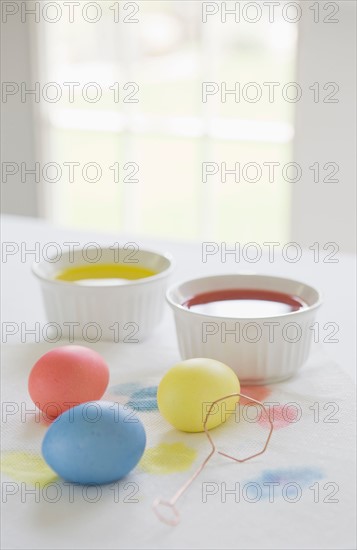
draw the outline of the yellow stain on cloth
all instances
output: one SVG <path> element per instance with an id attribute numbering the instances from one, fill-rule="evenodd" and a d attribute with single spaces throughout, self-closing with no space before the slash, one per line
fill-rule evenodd
<path id="1" fill-rule="evenodd" d="M 1 471 L 14 480 L 32 485 L 40 484 L 41 488 L 58 478 L 57 474 L 49 467 L 41 456 L 33 453 L 17 451 L 11 451 L 7 452 L 4 452 L 1 457 Z"/>
<path id="2" fill-rule="evenodd" d="M 179 443 L 161 443 L 153 447 L 146 450 L 139 464 L 142 470 L 148 473 L 155 474 L 169 474 L 189 470 L 197 455 L 197 451 L 183 443 L 177 442 Z"/>

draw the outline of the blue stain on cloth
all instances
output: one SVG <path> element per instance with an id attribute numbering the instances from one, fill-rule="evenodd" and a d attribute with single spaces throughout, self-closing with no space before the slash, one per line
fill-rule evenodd
<path id="1" fill-rule="evenodd" d="M 247 498 L 252 500 L 268 499 L 272 502 L 273 494 L 275 499 L 275 497 L 279 496 L 291 502 L 294 502 L 301 499 L 302 489 L 308 487 L 324 477 L 324 475 L 321 470 L 315 467 L 301 467 L 297 468 L 289 468 L 269 470 L 264 470 L 260 477 L 246 481 L 244 485 L 247 492 Z"/>
<path id="2" fill-rule="evenodd" d="M 110 388 L 111 392 L 117 395 L 127 395 L 129 398 L 127 405 L 139 412 L 149 412 L 158 410 L 157 401 L 157 386 L 144 387 L 141 383 L 128 383 L 126 384 L 120 384 Z"/>

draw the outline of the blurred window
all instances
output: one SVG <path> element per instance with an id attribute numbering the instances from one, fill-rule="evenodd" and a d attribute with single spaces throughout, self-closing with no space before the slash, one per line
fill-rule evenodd
<path id="1" fill-rule="evenodd" d="M 93 24 L 78 16 L 72 24 L 64 17 L 55 24 L 41 24 L 38 54 L 42 82 L 58 82 L 63 94 L 58 101 L 41 101 L 42 161 L 58 163 L 63 171 L 57 182 L 54 167 L 42 185 L 45 215 L 61 225 L 102 230 L 120 230 L 178 239 L 209 239 L 239 241 L 287 241 L 290 233 L 291 187 L 284 177 L 284 168 L 292 159 L 292 142 L 294 134 L 294 103 L 283 98 L 282 87 L 295 79 L 296 38 L 297 26 L 281 18 L 282 9 L 276 11 L 274 24 L 266 17 L 254 23 L 242 19 L 238 25 L 231 16 L 223 24 L 220 17 L 209 17 L 206 23 L 202 23 L 202 1 L 146 1 L 137 2 L 100 2 L 101 18 Z M 206 101 L 202 101 L 202 82 L 207 92 Z M 55 94 L 55 88 L 47 88 L 47 95 Z M 224 86 L 228 92 L 222 102 Z M 272 89 L 271 82 L 280 83 Z M 88 11 L 92 19 L 96 13 Z"/>

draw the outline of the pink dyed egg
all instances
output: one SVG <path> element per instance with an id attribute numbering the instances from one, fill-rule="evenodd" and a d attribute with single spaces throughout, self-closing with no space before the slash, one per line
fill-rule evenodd
<path id="1" fill-rule="evenodd" d="M 35 364 L 30 373 L 28 384 L 29 393 L 34 403 L 44 414 L 48 419 L 52 420 L 67 410 L 79 404 L 100 399 L 103 395 L 108 385 L 109 379 L 109 369 L 103 358 L 96 352 L 86 347 L 74 345 L 55 348 L 43 355 Z"/>

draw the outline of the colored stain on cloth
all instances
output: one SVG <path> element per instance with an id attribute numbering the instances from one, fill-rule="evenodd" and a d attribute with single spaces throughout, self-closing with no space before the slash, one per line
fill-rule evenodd
<path id="1" fill-rule="evenodd" d="M 269 499 L 272 503 L 277 496 L 291 501 L 300 500 L 299 495 L 302 489 L 309 486 L 325 477 L 323 473 L 319 468 L 313 467 L 288 468 L 269 470 L 264 470 L 260 477 L 246 481 L 244 484 L 247 491 L 251 491 L 251 495 L 247 494 L 247 499 Z"/>
<path id="2" fill-rule="evenodd" d="M 111 394 L 122 396 L 128 396 L 129 399 L 126 404 L 137 412 L 150 412 L 158 410 L 157 401 L 157 386 L 152 386 L 146 387 L 139 383 L 127 383 L 125 384 L 119 384 L 110 388 L 109 390 Z"/>
<path id="3" fill-rule="evenodd" d="M 246 385 L 248 386 L 241 386 L 241 393 L 246 395 L 251 398 L 258 401 L 264 402 L 264 399 L 270 395 L 272 391 L 268 387 L 264 386 L 252 386 Z M 255 403 L 241 396 L 240 403 L 242 405 L 255 405 Z"/>
<path id="4" fill-rule="evenodd" d="M 158 410 L 157 399 L 157 386 L 153 386 L 151 387 L 147 387 L 136 391 L 131 394 L 129 402 L 127 404 L 135 410 L 139 412 L 147 412 L 154 411 Z"/>
<path id="5" fill-rule="evenodd" d="M 46 463 L 41 456 L 33 453 L 17 451 L 4 452 L 1 457 L 1 469 L 2 473 L 17 481 L 26 483 L 32 485 L 38 484 L 43 487 L 57 479 L 57 475 Z"/>
<path id="6" fill-rule="evenodd" d="M 277 406 L 269 407 L 269 416 L 274 426 L 274 430 L 280 429 L 295 424 L 298 420 L 299 411 L 294 407 L 288 404 L 283 406 Z M 260 425 L 265 427 L 269 427 L 269 422 L 266 414 L 262 413 L 259 417 L 258 421 Z"/>
<path id="7" fill-rule="evenodd" d="M 324 476 L 319 468 L 313 467 L 300 467 L 296 468 L 289 468 L 269 470 L 265 470 L 262 472 L 261 479 L 262 482 L 270 482 L 287 483 L 298 482 L 305 485 L 312 482 L 322 479 Z"/>
<path id="8" fill-rule="evenodd" d="M 156 411 L 158 410 L 157 401 L 156 399 L 146 399 L 141 401 L 137 400 L 133 401 L 131 400 L 126 404 L 137 412 L 147 412 Z"/>
<path id="9" fill-rule="evenodd" d="M 197 451 L 181 442 L 175 443 L 161 443 L 145 451 L 144 455 L 139 464 L 142 470 L 148 473 L 155 474 L 169 474 L 189 470 L 197 455 Z"/>
<path id="10" fill-rule="evenodd" d="M 142 384 L 135 382 L 128 382 L 130 383 L 125 383 L 114 385 L 116 386 L 112 386 L 107 390 L 111 393 L 117 395 L 126 395 L 130 396 L 132 393 L 137 391 L 142 388 Z"/>

